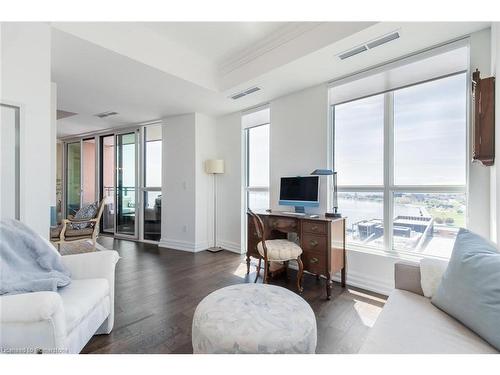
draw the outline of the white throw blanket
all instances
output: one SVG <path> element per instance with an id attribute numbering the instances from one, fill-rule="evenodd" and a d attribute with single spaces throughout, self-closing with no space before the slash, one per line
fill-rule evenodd
<path id="1" fill-rule="evenodd" d="M 16 220 L 0 220 L 0 295 L 7 294 L 13 294 L 42 291 L 57 291 L 57 287 L 63 287 L 71 283 L 69 270 L 61 263 L 61 257 L 49 242 L 45 240 L 24 224 Z"/>
<path id="2" fill-rule="evenodd" d="M 422 290 L 425 297 L 431 298 L 436 291 L 440 283 L 444 273 L 448 265 L 448 261 L 439 259 L 427 258 L 423 258 L 420 262 L 421 284 Z"/>

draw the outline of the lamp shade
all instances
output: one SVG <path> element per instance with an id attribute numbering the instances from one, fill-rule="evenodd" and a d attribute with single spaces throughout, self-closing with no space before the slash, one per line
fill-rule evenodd
<path id="1" fill-rule="evenodd" d="M 225 160 L 217 159 L 210 159 L 205 161 L 205 172 L 209 174 L 220 174 L 224 173 L 225 166 L 224 161 Z"/>

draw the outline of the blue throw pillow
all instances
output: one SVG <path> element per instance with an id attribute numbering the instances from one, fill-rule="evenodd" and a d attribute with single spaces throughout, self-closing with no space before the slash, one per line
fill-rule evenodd
<path id="1" fill-rule="evenodd" d="M 98 202 L 94 202 L 94 203 L 87 205 L 83 207 L 78 210 L 74 217 L 77 220 L 84 220 L 96 218 L 95 217 L 98 211 Z M 72 224 L 72 229 L 79 230 L 92 226 L 91 223 L 87 223 L 83 222 L 85 223 L 76 223 Z"/>
<path id="2" fill-rule="evenodd" d="M 475 332 L 494 347 L 500 351 L 500 254 L 493 243 L 465 229 L 459 230 L 448 267 L 443 276 L 442 281 L 432 299 L 433 304 L 458 320 L 470 329 Z"/>

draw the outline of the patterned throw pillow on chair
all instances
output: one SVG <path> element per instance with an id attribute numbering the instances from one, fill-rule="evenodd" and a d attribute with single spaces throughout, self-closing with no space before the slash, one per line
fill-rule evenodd
<path id="1" fill-rule="evenodd" d="M 87 205 L 83 207 L 78 210 L 74 217 L 75 220 L 84 220 L 91 219 L 95 218 L 96 215 L 98 210 L 98 202 L 94 202 L 94 203 Z M 72 229 L 79 230 L 89 227 L 93 226 L 92 223 L 85 222 L 83 223 L 73 223 L 72 225 Z"/>

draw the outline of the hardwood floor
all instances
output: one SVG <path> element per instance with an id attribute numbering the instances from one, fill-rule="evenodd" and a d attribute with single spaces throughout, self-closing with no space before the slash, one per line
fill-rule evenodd
<path id="1" fill-rule="evenodd" d="M 94 336 L 82 351 L 84 353 L 192 353 L 191 340 L 191 322 L 197 304 L 208 294 L 222 287 L 238 283 L 254 282 L 256 268 L 252 266 L 250 275 L 246 277 L 246 266 L 242 256 L 226 251 L 213 254 L 205 251 L 194 254 L 175 250 L 161 249 L 154 245 L 114 239 L 107 237 L 100 237 L 98 242 L 107 248 L 117 250 L 122 258 L 118 263 L 116 272 L 115 313 L 115 324 L 111 335 Z M 354 288 L 342 289 L 338 283 L 334 284 L 330 302 L 325 299 L 324 281 L 317 281 L 312 275 L 305 275 L 303 296 L 310 304 L 316 315 L 318 327 L 318 338 L 317 353 L 356 353 L 384 305 L 386 297 Z M 295 273 L 292 269 L 287 279 L 274 280 L 273 284 L 281 285 L 296 292 Z"/>

